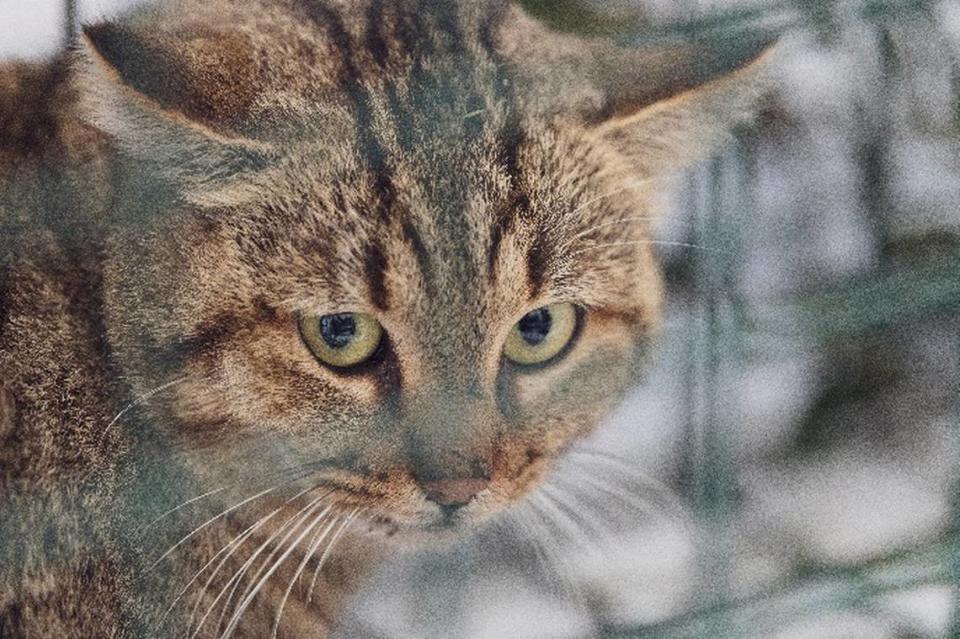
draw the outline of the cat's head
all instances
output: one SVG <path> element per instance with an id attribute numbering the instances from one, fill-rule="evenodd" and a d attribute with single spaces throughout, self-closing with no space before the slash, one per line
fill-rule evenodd
<path id="1" fill-rule="evenodd" d="M 261 0 L 254 2 L 188 2 L 146 11 L 124 22 L 89 27 L 78 60 L 78 82 L 90 120 L 116 141 L 121 202 L 107 241 L 105 278 L 107 330 L 122 373 L 146 403 L 172 454 L 206 482 L 259 482 L 297 477 L 300 470 L 332 490 L 340 510 L 359 509 L 399 530 L 443 529 L 488 518 L 536 487 L 557 457 L 594 427 L 635 379 L 660 314 L 661 282 L 649 233 L 657 180 L 714 147 L 750 111 L 762 89 L 761 45 L 677 44 L 638 51 L 550 32 L 509 3 L 343 2 Z"/>

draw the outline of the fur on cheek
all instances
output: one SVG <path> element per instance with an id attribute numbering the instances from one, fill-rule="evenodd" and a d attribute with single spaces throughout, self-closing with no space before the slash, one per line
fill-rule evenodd
<path id="1" fill-rule="evenodd" d="M 285 433 L 295 433 L 303 429 L 308 417 L 329 411 L 331 405 L 351 406 L 357 414 L 375 412 L 380 403 L 376 381 L 360 376 L 344 378 L 326 369 L 309 354 L 293 331 L 279 332 L 275 330 L 265 329 L 239 333 L 215 351 L 192 359 L 184 368 L 183 382 L 177 385 L 174 410 L 185 423 L 220 423 L 227 421 L 239 427 L 273 428 Z"/>
<path id="2" fill-rule="evenodd" d="M 622 371 L 626 370 L 636 346 L 638 327 L 616 316 L 607 316 L 602 313 L 591 313 L 571 349 L 555 364 L 533 372 L 517 374 L 515 380 L 515 398 L 520 407 L 538 407 L 548 402 L 557 401 L 558 389 L 569 389 L 573 385 L 590 387 L 603 380 L 623 377 Z M 582 407 L 585 397 L 580 395 L 578 405 Z M 558 400 L 563 403 L 563 397 Z"/>

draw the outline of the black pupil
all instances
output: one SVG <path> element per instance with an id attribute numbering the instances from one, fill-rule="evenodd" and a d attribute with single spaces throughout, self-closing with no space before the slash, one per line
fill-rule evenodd
<path id="1" fill-rule="evenodd" d="M 525 315 L 518 323 L 518 329 L 520 334 L 527 343 L 533 346 L 537 346 L 545 340 L 550 331 L 552 322 L 549 311 L 545 308 L 539 308 Z"/>
<path id="2" fill-rule="evenodd" d="M 353 314 L 346 313 L 344 314 L 327 315 L 320 318 L 320 333 L 325 342 L 332 348 L 337 349 L 342 348 L 348 345 L 355 339 L 357 330 L 356 322 Z"/>

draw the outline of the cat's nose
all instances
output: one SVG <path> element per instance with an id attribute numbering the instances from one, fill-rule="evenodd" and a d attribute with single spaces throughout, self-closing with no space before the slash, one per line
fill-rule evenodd
<path id="1" fill-rule="evenodd" d="M 421 486 L 425 492 L 427 499 L 436 503 L 445 510 L 450 510 L 458 508 L 467 504 L 479 493 L 487 488 L 491 482 L 488 478 L 473 478 L 447 479 L 430 480 L 421 482 Z"/>

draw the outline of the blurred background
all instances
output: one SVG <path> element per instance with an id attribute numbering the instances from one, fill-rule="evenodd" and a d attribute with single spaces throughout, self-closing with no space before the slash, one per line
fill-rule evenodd
<path id="1" fill-rule="evenodd" d="M 508 521 L 455 548 L 396 558 L 356 601 L 344 637 L 646 637 L 919 638 L 960 637 L 960 555 L 957 551 L 960 415 L 960 3 L 955 0 L 526 0 L 527 9 L 561 29 L 642 44 L 680 38 L 732 40 L 760 32 L 782 36 L 775 71 L 779 87 L 754 128 L 742 131 L 722 154 L 675 178 L 659 233 L 669 281 L 668 321 L 650 373 L 593 439 L 563 462 L 556 480 Z M 57 0 L 0 0 L 0 57 L 42 57 L 62 46 L 67 3 Z M 73 9 L 84 22 L 130 6 L 131 2 L 78 0 Z"/>

